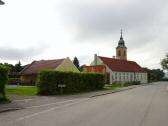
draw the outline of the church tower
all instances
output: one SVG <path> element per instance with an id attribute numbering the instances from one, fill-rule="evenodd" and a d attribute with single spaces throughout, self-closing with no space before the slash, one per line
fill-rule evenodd
<path id="1" fill-rule="evenodd" d="M 122 29 L 121 31 L 121 35 L 120 39 L 118 43 L 118 46 L 116 48 L 116 58 L 119 59 L 123 60 L 127 60 L 127 47 L 125 46 L 125 42 L 124 42 L 122 34 Z"/>

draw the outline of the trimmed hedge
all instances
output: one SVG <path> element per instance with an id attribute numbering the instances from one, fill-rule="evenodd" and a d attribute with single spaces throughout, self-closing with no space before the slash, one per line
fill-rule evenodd
<path id="1" fill-rule="evenodd" d="M 63 93 L 75 93 L 80 92 L 91 91 L 96 90 L 103 89 L 104 85 L 104 76 L 103 74 L 87 73 L 80 73 L 68 72 L 64 72 L 48 70 L 44 70 L 40 72 L 36 83 L 38 90 L 38 94 L 43 95 L 47 95 L 60 94 L 61 90 L 58 86 L 60 84 L 65 84 L 66 86 L 67 87 L 63 88 Z"/>
<path id="2" fill-rule="evenodd" d="M 162 78 L 161 81 L 168 81 L 168 78 Z"/>
<path id="3" fill-rule="evenodd" d="M 6 67 L 2 65 L 0 65 L 0 99 L 5 99 L 6 98 L 5 93 L 5 85 L 6 85 L 8 81 L 8 77 L 9 69 Z"/>

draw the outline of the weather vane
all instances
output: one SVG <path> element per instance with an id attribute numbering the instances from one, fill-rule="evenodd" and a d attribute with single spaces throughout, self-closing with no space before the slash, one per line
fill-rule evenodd
<path id="1" fill-rule="evenodd" d="M 0 1 L 0 5 L 4 5 L 6 3 L 1 0 Z"/>

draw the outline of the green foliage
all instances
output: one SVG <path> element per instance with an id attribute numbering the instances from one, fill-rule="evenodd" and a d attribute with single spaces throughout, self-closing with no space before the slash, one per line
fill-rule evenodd
<path id="1" fill-rule="evenodd" d="M 96 90 L 103 89 L 104 85 L 104 76 L 103 74 L 87 73 L 81 73 L 67 72 L 63 72 L 48 70 L 43 70 L 45 71 L 41 71 L 38 77 L 36 85 L 37 85 L 38 90 L 38 94 L 45 95 L 59 94 L 60 92 L 60 88 L 57 86 L 60 84 L 65 84 L 66 86 L 67 87 L 63 88 L 63 93 L 75 93 L 80 92 L 91 91 Z"/>
<path id="2" fill-rule="evenodd" d="M 73 62 L 75 66 L 79 69 L 80 67 L 79 61 L 76 56 L 75 58 L 74 56 L 74 58 Z"/>
<path id="3" fill-rule="evenodd" d="M 155 81 L 159 81 L 163 78 L 165 73 L 164 74 L 163 70 L 157 69 L 153 69 L 143 68 L 147 71 L 148 75 L 148 81 L 151 82 Z"/>
<path id="4" fill-rule="evenodd" d="M 140 81 L 131 81 L 123 83 L 118 82 L 114 82 L 112 85 L 116 86 L 120 86 L 120 87 L 124 86 L 125 87 L 133 85 L 140 85 L 141 84 Z"/>
<path id="5" fill-rule="evenodd" d="M 168 78 L 162 78 L 161 81 L 168 81 Z"/>
<path id="6" fill-rule="evenodd" d="M 162 58 L 161 65 L 164 70 L 168 70 L 168 55 L 167 53 L 164 59 L 163 60 Z"/>
<path id="7" fill-rule="evenodd" d="M 124 85 L 120 82 L 113 82 L 112 85 L 115 86 L 122 86 Z"/>
<path id="8" fill-rule="evenodd" d="M 9 71 L 9 73 L 13 72 L 14 68 L 14 66 L 13 65 L 8 63 L 3 63 L 5 64 L 0 63 L 0 65 L 4 65 L 2 66 L 8 67 Z"/>
<path id="9" fill-rule="evenodd" d="M 124 85 L 120 83 L 116 83 L 116 82 L 112 84 L 108 84 L 104 86 L 104 89 L 107 90 L 116 90 L 120 88 L 124 87 Z"/>
<path id="10" fill-rule="evenodd" d="M 14 72 L 19 72 L 24 68 L 21 66 L 21 62 L 20 61 L 16 64 L 15 64 L 14 68 Z"/>
<path id="11" fill-rule="evenodd" d="M 8 81 L 8 77 L 9 69 L 6 67 L 2 65 L 0 65 L 0 99 L 6 99 L 5 92 L 5 85 L 6 85 Z"/>
<path id="12" fill-rule="evenodd" d="M 14 64 L 4 63 L 5 64 L 0 63 L 0 65 L 1 65 L 5 66 L 9 68 L 9 72 L 10 76 L 11 76 L 13 77 L 13 73 L 17 73 L 21 71 L 24 67 L 22 66 L 20 60 L 17 64 L 13 65 Z"/>
<path id="13" fill-rule="evenodd" d="M 133 81 L 129 83 L 132 85 L 140 85 L 142 83 L 139 81 Z"/>

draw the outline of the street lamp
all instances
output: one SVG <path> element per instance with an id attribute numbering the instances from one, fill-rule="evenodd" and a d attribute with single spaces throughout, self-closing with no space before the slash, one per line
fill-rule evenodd
<path id="1" fill-rule="evenodd" d="M 5 3 L 4 2 L 0 0 L 0 5 L 4 5 Z"/>

